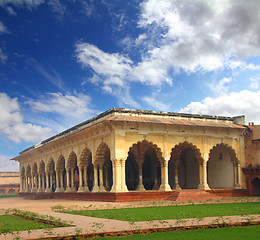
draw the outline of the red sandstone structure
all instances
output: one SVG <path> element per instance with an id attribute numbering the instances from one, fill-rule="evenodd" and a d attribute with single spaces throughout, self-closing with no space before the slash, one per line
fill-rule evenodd
<path id="1" fill-rule="evenodd" d="M 0 172 L 0 196 L 7 195 L 16 195 L 18 194 L 20 189 L 20 185 L 19 172 Z"/>

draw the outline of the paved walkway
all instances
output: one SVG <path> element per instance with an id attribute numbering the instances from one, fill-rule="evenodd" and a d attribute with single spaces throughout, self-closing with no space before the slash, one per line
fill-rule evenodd
<path id="1" fill-rule="evenodd" d="M 220 223 L 233 223 L 244 222 L 246 223 L 250 221 L 259 222 L 260 220 L 260 214 L 244 216 L 239 215 L 239 216 L 211 217 L 207 217 L 202 219 L 190 218 L 192 219 L 172 220 L 157 220 L 153 221 L 131 222 L 105 219 L 83 216 L 74 215 L 62 213 L 48 212 L 40 212 L 40 214 L 49 215 L 60 218 L 64 220 L 73 222 L 73 226 L 69 227 L 57 228 L 50 230 L 41 230 L 43 229 L 28 231 L 23 231 L 18 233 L 14 235 L 10 234 L 4 235 L 0 235 L 0 240 L 4 240 L 15 239 L 16 236 L 18 236 L 22 239 L 37 239 L 49 237 L 60 236 L 66 236 L 78 234 L 84 234 L 114 232 L 127 231 L 147 229 L 168 228 L 173 227 L 178 227 L 201 226 L 210 225 Z"/>
<path id="2" fill-rule="evenodd" d="M 70 227 L 56 228 L 49 230 L 41 230 L 43 229 L 28 231 L 22 231 L 15 235 L 10 234 L 4 235 L 0 235 L 0 240 L 17 239 L 14 237 L 18 236 L 22 239 L 37 239 L 49 237 L 60 236 L 74 235 L 78 233 L 84 234 L 127 231 L 147 229 L 151 229 L 175 227 L 199 226 L 216 224 L 217 223 L 231 223 L 255 221 L 260 221 L 260 214 L 256 215 L 243 216 L 215 217 L 209 217 L 201 219 L 192 219 L 153 221 L 135 222 L 131 222 L 105 219 L 61 213 L 56 213 L 51 210 L 51 206 L 58 205 L 67 206 L 73 206 L 77 207 L 88 206 L 89 209 L 95 209 L 114 208 L 115 206 L 118 208 L 139 206 L 138 203 L 105 203 L 97 202 L 75 201 L 62 200 L 57 201 L 49 200 L 25 200 L 18 198 L 14 199 L 0 199 L 0 209 L 16 208 L 38 212 L 39 214 L 48 215 L 67 221 L 72 221 L 74 225 Z M 150 203 L 139 203 L 143 206 Z M 5 211 L 1 210 L 0 213 Z"/>

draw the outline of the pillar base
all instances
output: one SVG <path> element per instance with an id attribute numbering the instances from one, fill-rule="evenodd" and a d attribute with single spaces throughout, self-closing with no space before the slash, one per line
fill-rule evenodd
<path id="1" fill-rule="evenodd" d="M 203 184 L 199 184 L 197 189 L 206 190 L 210 190 L 210 188 L 208 184 L 206 183 L 201 183 Z"/>
<path id="2" fill-rule="evenodd" d="M 124 184 L 122 187 L 121 191 L 124 192 L 129 192 L 129 191 L 126 185 Z"/>
<path id="3" fill-rule="evenodd" d="M 114 185 L 113 185 L 110 192 L 114 192 L 114 193 L 118 192 L 122 192 L 122 190 L 120 186 Z"/>
<path id="4" fill-rule="evenodd" d="M 62 192 L 62 189 L 57 187 L 55 191 L 56 192 Z"/>
<path id="5" fill-rule="evenodd" d="M 179 184 L 175 184 L 173 188 L 175 190 L 181 190 L 181 188 Z"/>
<path id="6" fill-rule="evenodd" d="M 99 186 L 94 186 L 92 192 L 100 192 Z"/>
<path id="7" fill-rule="evenodd" d="M 172 191 L 172 190 L 169 184 L 161 184 L 159 190 L 162 191 Z"/>
<path id="8" fill-rule="evenodd" d="M 87 186 L 84 187 L 84 192 L 90 192 L 89 187 Z"/>
<path id="9" fill-rule="evenodd" d="M 240 184 L 234 184 L 233 189 L 241 189 L 241 188 Z"/>
<path id="10" fill-rule="evenodd" d="M 49 188 L 48 188 L 44 191 L 47 192 L 51 192 L 53 191 Z"/>
<path id="11" fill-rule="evenodd" d="M 85 192 L 85 190 L 83 186 L 79 186 L 78 191 L 79 192 Z"/>
<path id="12" fill-rule="evenodd" d="M 138 185 L 136 190 L 139 191 L 145 191 L 144 185 L 142 184 L 140 184 Z"/>

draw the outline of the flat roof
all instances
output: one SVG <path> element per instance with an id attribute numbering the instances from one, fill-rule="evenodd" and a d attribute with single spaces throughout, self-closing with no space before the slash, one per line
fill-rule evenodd
<path id="1" fill-rule="evenodd" d="M 243 116 L 233 117 L 206 115 L 195 114 L 179 113 L 172 112 L 154 111 L 134 109 L 118 108 L 112 108 L 90 119 L 72 127 L 39 143 L 28 148 L 19 153 L 20 154 L 24 153 L 30 150 L 38 148 L 51 142 L 62 138 L 69 135 L 76 133 L 106 120 L 109 121 L 122 121 L 141 122 L 152 123 L 165 124 L 169 124 L 191 126 L 198 126 L 219 127 L 240 128 L 244 128 L 243 126 L 235 123 L 237 119 L 245 117 Z"/>

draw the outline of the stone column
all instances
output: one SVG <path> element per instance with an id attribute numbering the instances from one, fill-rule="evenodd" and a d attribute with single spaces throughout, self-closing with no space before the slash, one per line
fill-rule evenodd
<path id="1" fill-rule="evenodd" d="M 144 184 L 143 186 L 142 171 L 142 163 L 140 163 L 138 164 L 139 170 L 139 182 L 136 190 L 141 191 L 145 191 Z"/>
<path id="2" fill-rule="evenodd" d="M 92 192 L 99 192 L 98 181 L 98 177 L 97 166 L 94 165 L 94 184 Z"/>
<path id="3" fill-rule="evenodd" d="M 88 184 L 87 180 L 88 180 L 87 166 L 85 167 L 84 168 L 84 190 L 85 192 L 89 192 Z"/>
<path id="4" fill-rule="evenodd" d="M 30 176 L 30 192 L 33 192 L 34 191 L 33 186 L 34 186 L 33 181 L 33 176 Z"/>
<path id="5" fill-rule="evenodd" d="M 42 191 L 41 178 L 41 173 L 39 173 L 38 178 L 38 192 L 41 192 Z"/>
<path id="6" fill-rule="evenodd" d="M 25 192 L 28 192 L 28 176 L 26 176 L 25 179 Z"/>
<path id="7" fill-rule="evenodd" d="M 175 162 L 174 166 L 175 174 L 175 179 L 174 190 L 181 190 L 181 188 L 178 182 L 178 166 Z"/>
<path id="8" fill-rule="evenodd" d="M 45 192 L 51 192 L 50 183 L 50 177 L 49 179 L 50 175 L 49 177 L 50 173 L 47 173 L 46 176 L 46 188 Z"/>
<path id="9" fill-rule="evenodd" d="M 126 179 L 125 168 L 126 160 L 121 160 L 121 174 L 122 178 L 121 189 L 122 192 L 128 192 L 128 190 L 126 184 Z"/>
<path id="10" fill-rule="evenodd" d="M 241 183 L 240 168 L 240 163 L 238 163 L 236 164 L 238 165 L 234 164 L 234 189 L 240 189 L 241 187 Z"/>
<path id="11" fill-rule="evenodd" d="M 112 192 L 121 192 L 121 177 L 120 160 L 115 159 L 115 160 L 112 161 L 114 172 L 113 170 L 113 175 L 115 175 L 114 178 L 113 185 L 111 191 Z"/>
<path id="12" fill-rule="evenodd" d="M 50 186 L 49 187 L 51 192 L 52 192 L 53 178 L 53 172 L 52 172 L 49 174 L 50 176 L 49 182 Z"/>
<path id="13" fill-rule="evenodd" d="M 99 178 L 100 187 L 99 185 L 100 192 L 104 192 L 105 190 L 103 180 L 103 167 L 100 167 L 99 170 L 99 176 L 100 180 Z"/>
<path id="14" fill-rule="evenodd" d="M 70 181 L 70 168 L 67 168 L 66 171 L 67 184 L 66 188 L 66 192 L 71 192 Z"/>
<path id="15" fill-rule="evenodd" d="M 74 169 L 71 168 L 71 192 L 76 192 L 76 190 L 74 180 Z"/>
<path id="16" fill-rule="evenodd" d="M 166 160 L 162 163 L 161 170 L 161 182 L 160 189 L 158 190 L 165 191 L 171 191 L 170 184 L 169 186 L 168 179 L 168 161 Z"/>
<path id="17" fill-rule="evenodd" d="M 60 176 L 59 172 L 60 174 L 60 170 L 56 170 L 56 188 L 55 192 L 61 192 L 60 183 L 59 174 Z"/>
<path id="18" fill-rule="evenodd" d="M 19 176 L 20 178 L 20 193 L 24 192 L 23 187 L 23 178 L 20 174 Z"/>
<path id="19" fill-rule="evenodd" d="M 237 166 L 238 170 L 237 176 L 238 178 L 238 183 L 237 181 L 238 185 L 238 188 L 241 188 L 241 167 L 239 162 Z"/>
<path id="20" fill-rule="evenodd" d="M 202 184 L 199 184 L 198 189 L 207 190 L 209 190 L 210 189 L 207 182 L 207 161 L 209 160 L 203 160 L 202 165 Z"/>
<path id="21" fill-rule="evenodd" d="M 60 179 L 61 177 L 60 181 L 61 187 L 61 192 L 64 192 L 64 177 L 63 173 L 64 175 L 64 171 L 63 169 L 60 173 Z"/>
<path id="22" fill-rule="evenodd" d="M 79 185 L 78 192 L 84 192 L 83 182 L 84 168 L 85 167 L 80 167 L 79 170 Z M 83 173 L 82 175 L 82 171 L 83 169 Z"/>

